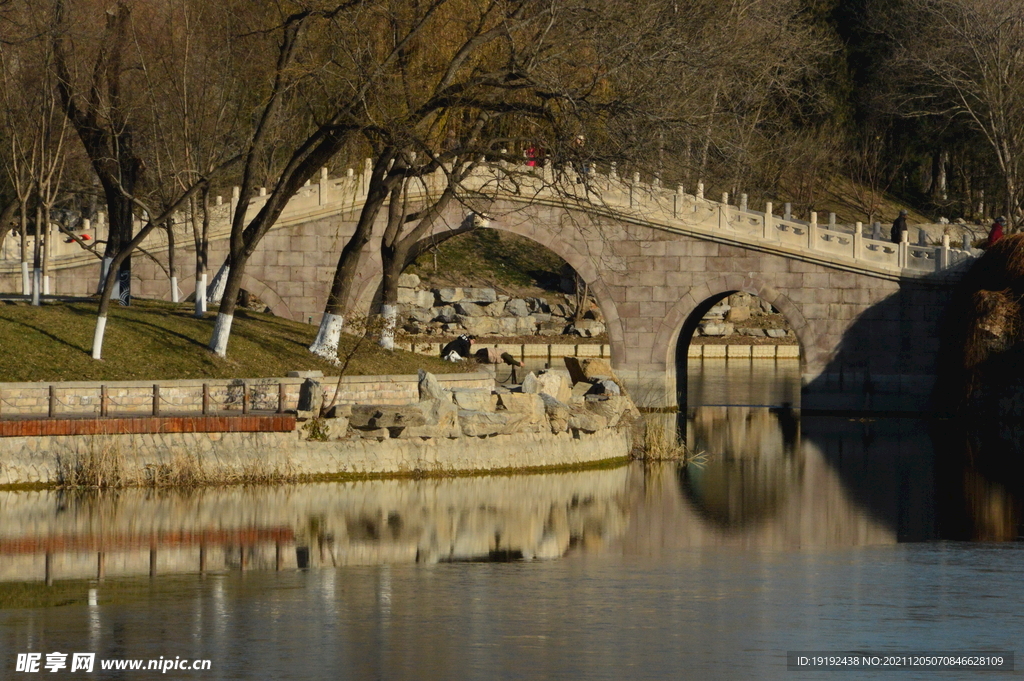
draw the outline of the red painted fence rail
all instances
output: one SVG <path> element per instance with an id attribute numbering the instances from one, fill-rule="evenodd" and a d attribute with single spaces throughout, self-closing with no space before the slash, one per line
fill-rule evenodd
<path id="1" fill-rule="evenodd" d="M 233 416 L 177 416 L 155 417 L 89 418 L 47 418 L 0 420 L 0 437 L 33 437 L 38 436 L 176 433 L 272 432 L 292 432 L 295 428 L 297 417 L 293 414 L 271 414 L 259 415 L 249 414 Z"/>

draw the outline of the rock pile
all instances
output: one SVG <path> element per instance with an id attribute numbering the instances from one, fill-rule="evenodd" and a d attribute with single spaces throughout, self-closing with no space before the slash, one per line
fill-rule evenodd
<path id="1" fill-rule="evenodd" d="M 730 296 L 711 308 L 704 316 L 698 326 L 698 336 L 725 337 L 735 335 L 755 337 L 786 338 L 795 336 L 784 317 L 768 302 L 747 293 L 740 292 Z"/>
<path id="2" fill-rule="evenodd" d="M 593 303 L 580 320 L 573 323 L 572 316 L 574 311 L 568 303 L 552 303 L 540 298 L 514 298 L 498 293 L 492 288 L 447 287 L 427 290 L 422 288 L 419 277 L 413 274 L 402 274 L 399 279 L 398 300 L 399 326 L 409 334 L 448 335 L 467 333 L 477 336 L 516 336 L 531 335 L 552 336 L 565 334 L 592 337 L 604 334 L 605 328 L 599 309 Z"/>
<path id="3" fill-rule="evenodd" d="M 625 395 L 604 360 L 579 361 L 573 358 L 569 371 L 551 370 L 528 374 L 521 387 L 512 390 L 444 389 L 432 374 L 420 370 L 419 381 L 419 402 L 408 405 L 346 405 L 333 407 L 325 420 L 327 438 L 383 439 L 485 437 L 502 434 L 531 433 L 592 433 L 609 428 L 624 428 L 633 425 L 639 417 L 639 412 L 629 397 Z M 322 388 L 313 378 L 303 383 L 299 417 L 309 419 L 316 415 L 316 411 L 301 409 L 322 404 Z"/>

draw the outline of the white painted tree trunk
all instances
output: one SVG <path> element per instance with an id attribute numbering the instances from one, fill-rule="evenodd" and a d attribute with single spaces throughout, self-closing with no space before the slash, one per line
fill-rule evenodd
<path id="1" fill-rule="evenodd" d="M 42 281 L 43 279 L 43 285 L 42 287 L 43 291 L 43 295 L 50 295 L 50 276 L 43 276 Z"/>
<path id="2" fill-rule="evenodd" d="M 21 261 L 22 287 L 23 295 L 29 296 L 31 293 L 31 283 L 29 263 L 26 261 Z"/>
<path id="3" fill-rule="evenodd" d="M 204 317 L 207 311 L 207 303 L 206 299 L 207 291 L 207 275 L 205 272 L 196 280 L 195 309 L 195 317 L 200 318 Z"/>
<path id="4" fill-rule="evenodd" d="M 176 276 L 172 276 L 170 279 L 171 293 L 171 297 L 172 303 L 179 303 L 178 281 Z"/>
<path id="5" fill-rule="evenodd" d="M 397 319 L 397 306 L 384 304 L 381 312 L 383 323 L 380 339 L 380 345 L 383 349 L 390 350 L 394 350 L 394 342 Z"/>
<path id="6" fill-rule="evenodd" d="M 222 313 L 218 313 L 215 324 L 211 341 L 210 348 L 215 354 L 221 357 L 226 357 L 227 346 L 231 328 L 233 321 L 233 315 L 227 315 Z"/>
<path id="7" fill-rule="evenodd" d="M 102 359 L 102 349 L 107 319 L 106 314 L 97 318 L 92 348 L 92 358 L 96 360 Z"/>
<path id="8" fill-rule="evenodd" d="M 101 264 L 101 270 L 97 294 L 100 295 L 103 293 L 103 286 L 110 268 L 112 262 L 112 258 L 104 257 Z M 112 288 L 111 295 L 112 299 L 119 299 L 119 279 L 115 277 Z"/>
<path id="9" fill-rule="evenodd" d="M 316 338 L 309 348 L 310 352 L 335 363 L 339 361 L 337 356 L 340 337 L 344 324 L 344 318 L 339 315 L 325 313 L 321 321 Z"/>
<path id="10" fill-rule="evenodd" d="M 226 286 L 228 276 L 230 268 L 225 262 L 214 277 L 213 282 L 207 290 L 207 304 L 217 304 L 221 302 Z"/>
<path id="11" fill-rule="evenodd" d="M 101 268 L 97 290 L 97 294 L 102 294 L 103 286 L 113 258 L 104 257 L 101 262 Z"/>
<path id="12" fill-rule="evenodd" d="M 40 306 L 40 296 L 42 283 L 41 268 L 34 268 L 32 275 L 32 300 L 31 304 L 35 306 Z"/>

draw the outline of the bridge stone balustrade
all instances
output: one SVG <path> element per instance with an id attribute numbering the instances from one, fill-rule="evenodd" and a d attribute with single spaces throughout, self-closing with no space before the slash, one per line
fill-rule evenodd
<path id="1" fill-rule="evenodd" d="M 464 184 L 463 201 L 448 210 L 426 242 L 481 223 L 531 239 L 565 259 L 591 287 L 606 318 L 613 365 L 648 406 L 673 406 L 684 386 L 687 342 L 704 312 L 728 294 L 742 290 L 768 301 L 787 317 L 800 343 L 806 407 L 888 410 L 924 408 L 935 371 L 940 319 L 954 283 L 975 258 L 972 252 L 950 247 L 948 239 L 935 246 L 872 240 L 859 225 L 849 228 L 776 215 L 770 203 L 763 212 L 704 198 L 700 187 L 695 195 L 649 183 L 588 170 L 582 177 L 570 169 L 502 165 L 483 165 Z M 338 257 L 366 197 L 366 169 L 302 187 L 250 259 L 243 285 L 281 316 L 314 323 L 319 321 Z M 56 251 L 52 269 L 54 293 L 83 295 L 93 292 L 99 269 L 97 256 L 80 250 Z M 168 276 L 152 259 L 167 263 L 167 235 L 157 231 L 133 261 L 136 295 L 170 299 Z M 379 287 L 380 258 L 375 240 L 365 249 L 352 300 L 356 308 L 371 309 Z M 211 231 L 211 263 L 220 263 L 226 254 L 229 217 L 238 200 L 237 193 L 227 200 L 218 199 Z M 194 259 L 184 216 L 176 222 L 179 285 L 191 294 Z M 0 291 L 16 292 L 20 286 L 20 265 L 9 259 L 0 262 Z M 414 202 L 441 193 L 446 178 L 441 170 L 427 178 L 410 198 Z M 257 195 L 250 204 L 247 215 L 253 217 L 267 198 Z"/>

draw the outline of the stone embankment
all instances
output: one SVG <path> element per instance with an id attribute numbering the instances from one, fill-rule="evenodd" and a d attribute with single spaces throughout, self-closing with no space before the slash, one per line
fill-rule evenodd
<path id="1" fill-rule="evenodd" d="M 705 314 L 698 326 L 697 333 L 700 337 L 721 338 L 734 336 L 741 336 L 753 338 L 769 338 L 781 341 L 788 339 L 795 343 L 795 335 L 785 318 L 768 302 L 747 293 L 740 292 L 732 295 L 718 303 Z"/>
<path id="2" fill-rule="evenodd" d="M 527 375 L 521 388 L 444 387 L 435 376 L 422 372 L 417 382 L 417 401 L 340 402 L 322 410 L 328 391 L 314 379 L 304 379 L 299 394 L 299 428 L 292 432 L 160 432 L 98 435 L 60 435 L 0 438 L 0 485 L 37 484 L 59 485 L 96 476 L 113 476 L 129 485 L 180 479 L 208 482 L 304 480 L 327 476 L 354 476 L 404 474 L 444 474 L 473 471 L 522 470 L 582 465 L 628 457 L 631 445 L 630 428 L 639 413 L 629 398 L 623 395 L 605 360 L 572 361 L 572 372 L 550 371 Z"/>
<path id="3" fill-rule="evenodd" d="M 598 307 L 589 300 L 581 319 L 574 321 L 575 309 L 569 302 L 553 303 L 541 298 L 515 298 L 498 293 L 492 288 L 449 287 L 424 289 L 417 274 L 402 274 L 399 279 L 398 299 L 399 307 L 399 324 L 405 332 L 416 335 L 455 335 L 467 333 L 477 336 L 495 335 L 502 336 L 556 336 L 564 334 L 588 337 L 600 336 L 606 329 Z"/>
<path id="4" fill-rule="evenodd" d="M 322 387 L 315 379 L 307 379 L 302 388 L 298 414 L 310 439 L 331 440 L 442 440 L 498 436 L 555 435 L 571 434 L 574 439 L 607 430 L 625 430 L 640 414 L 629 397 L 624 395 L 606 360 L 566 358 L 567 370 L 547 370 L 526 375 L 521 386 L 513 388 L 477 389 L 447 389 L 431 374 L 421 371 L 419 378 L 419 401 L 408 405 L 348 404 L 325 407 Z"/>

